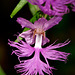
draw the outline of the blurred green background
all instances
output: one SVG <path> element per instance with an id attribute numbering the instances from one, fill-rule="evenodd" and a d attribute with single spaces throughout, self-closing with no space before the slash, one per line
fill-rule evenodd
<path id="1" fill-rule="evenodd" d="M 19 1 L 17 0 L 4 0 L 0 2 L 1 3 L 0 6 L 0 11 L 1 9 L 0 14 L 0 75 L 19 75 L 21 74 L 17 74 L 15 68 L 14 70 L 14 65 L 18 64 L 19 63 L 17 59 L 17 57 L 14 53 L 11 57 L 12 48 L 10 48 L 10 46 L 8 44 L 8 39 L 15 40 L 16 38 L 16 37 L 12 35 L 17 34 L 17 32 L 21 33 L 22 31 L 21 26 L 16 22 L 16 18 L 18 17 L 22 17 L 27 19 L 30 20 L 32 16 L 32 15 L 29 10 L 28 5 L 27 3 L 15 16 L 11 20 L 10 15 L 12 11 L 15 7 Z M 70 44 L 59 49 L 57 49 L 57 50 L 70 53 L 72 54 L 68 56 L 68 58 L 67 63 L 66 63 L 59 61 L 55 61 L 49 60 L 51 66 L 53 66 L 58 70 L 53 70 L 53 74 L 56 75 L 75 75 L 75 12 L 73 12 L 71 11 L 70 13 L 66 14 L 63 16 L 63 20 L 57 25 L 47 31 L 46 36 L 50 39 L 50 43 L 49 42 L 46 46 L 54 42 L 54 41 L 58 39 L 59 40 L 55 43 L 63 42 L 68 39 L 72 40 L 71 41 Z"/>

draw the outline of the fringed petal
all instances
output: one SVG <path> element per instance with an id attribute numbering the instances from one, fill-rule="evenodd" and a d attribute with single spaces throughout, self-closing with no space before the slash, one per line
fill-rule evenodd
<path id="1" fill-rule="evenodd" d="M 69 8 L 65 5 L 61 3 L 56 3 L 58 4 L 54 3 L 56 4 L 52 5 L 53 7 L 54 12 L 55 10 L 55 15 L 63 16 L 65 14 L 69 13 Z"/>
<path id="2" fill-rule="evenodd" d="M 32 47 L 21 40 L 20 43 L 11 41 L 9 39 L 9 43 L 8 44 L 13 47 L 17 48 L 17 50 L 13 50 L 12 55 L 14 53 L 19 57 L 27 57 L 33 54 L 34 50 L 33 47 Z"/>
<path id="3" fill-rule="evenodd" d="M 41 4 L 42 4 L 47 0 L 26 0 L 29 2 L 34 5 Z"/>
<path id="4" fill-rule="evenodd" d="M 64 52 L 53 50 L 48 50 L 44 49 L 46 50 L 41 51 L 42 55 L 46 58 L 51 59 L 49 60 L 53 60 L 66 61 L 67 60 L 67 56 L 71 54 L 69 53 Z"/>
<path id="5" fill-rule="evenodd" d="M 60 43 L 56 45 L 53 46 L 53 45 L 55 42 L 49 46 L 41 50 L 42 55 L 46 58 L 53 60 L 66 61 L 67 60 L 67 56 L 71 54 L 69 53 L 63 52 L 54 50 L 54 49 L 62 47 L 68 44 L 69 44 L 70 41 L 66 40 L 68 41 L 63 42 L 65 43 Z"/>
<path id="6" fill-rule="evenodd" d="M 58 16 L 63 16 L 65 14 L 69 13 L 69 9 L 68 4 L 71 5 L 71 4 L 74 5 L 74 2 L 75 0 L 28 0 L 28 1 L 34 5 L 38 5 L 38 6 L 41 10 L 42 11 L 44 12 L 42 13 L 48 14 L 50 16 L 55 16 L 53 15 Z M 72 11 L 74 11 L 75 13 L 75 6 L 72 6 Z M 33 2 L 34 3 L 32 3 L 32 2 Z"/>
<path id="7" fill-rule="evenodd" d="M 36 49 L 35 52 L 35 54 L 33 58 L 32 59 L 26 60 L 22 62 L 20 63 L 22 64 L 15 65 L 15 67 L 14 68 L 18 70 L 16 71 L 23 74 L 20 75 L 28 75 L 26 74 L 31 75 L 35 75 L 33 74 L 37 75 L 38 72 L 39 74 L 40 75 L 44 75 L 44 73 L 42 72 L 44 72 L 50 75 L 51 73 L 52 75 L 52 69 L 54 69 L 54 68 L 49 66 L 49 64 L 47 64 L 41 61 L 39 57 L 40 51 L 39 50 L 41 49 Z"/>
<path id="8" fill-rule="evenodd" d="M 53 45 L 56 41 L 52 44 L 47 47 L 47 49 L 52 49 L 50 50 L 62 47 L 70 43 L 69 39 L 68 39 L 63 43 L 59 43 L 55 45 Z"/>
<path id="9" fill-rule="evenodd" d="M 54 45 L 56 41 L 52 44 L 49 46 L 45 48 L 39 48 L 41 49 L 32 47 L 23 41 L 22 40 L 18 43 L 19 42 L 14 42 L 9 40 L 9 43 L 8 44 L 13 47 L 16 47 L 18 49 L 16 50 L 15 50 L 11 53 L 15 53 L 18 57 L 19 62 L 20 61 L 20 64 L 14 66 L 15 69 L 17 69 L 17 72 L 20 73 L 22 74 L 20 75 L 35 75 L 33 74 L 37 75 L 38 72 L 39 74 L 40 75 L 44 75 L 44 72 L 48 74 L 48 75 L 52 74 L 52 69 L 56 69 L 52 67 L 51 68 L 48 62 L 47 58 L 51 60 L 52 60 L 66 61 L 67 60 L 67 56 L 71 54 L 69 53 L 63 52 L 54 50 L 54 49 L 62 47 L 68 44 L 69 44 L 70 40 L 69 42 L 68 40 L 63 43 L 61 43 Z M 20 60 L 20 56 L 21 57 L 27 57 L 32 55 L 33 53 L 34 51 L 35 53 L 33 57 L 33 58 L 25 60 Z M 44 63 L 44 62 L 40 60 L 40 51 L 41 53 L 45 59 L 46 63 Z"/>

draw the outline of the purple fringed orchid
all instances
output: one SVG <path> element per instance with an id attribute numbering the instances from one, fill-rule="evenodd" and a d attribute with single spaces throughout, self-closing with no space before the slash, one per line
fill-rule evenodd
<path id="1" fill-rule="evenodd" d="M 47 21 L 45 18 L 39 18 L 38 21 L 35 21 L 34 24 L 23 18 L 19 17 L 18 19 L 17 17 L 17 21 L 20 25 L 21 23 L 22 28 L 26 27 L 29 28 L 30 28 L 30 30 L 23 32 L 20 34 L 19 35 L 20 37 L 25 38 L 25 39 L 27 43 L 32 45 L 33 44 L 34 44 L 36 36 L 34 35 L 37 34 L 42 34 L 43 36 L 42 41 L 42 45 L 47 44 L 45 43 L 49 42 L 49 40 L 46 36 L 45 38 L 45 31 L 51 28 L 57 24 L 59 24 L 59 23 L 62 19 L 62 17 L 54 17 Z"/>
<path id="2" fill-rule="evenodd" d="M 44 13 L 49 15 L 50 16 L 54 15 L 63 16 L 63 15 L 68 13 L 69 11 L 68 5 L 69 3 L 72 8 L 72 12 L 73 10 L 75 13 L 75 0 L 26 0 L 29 2 L 34 5 L 38 5 L 38 6 Z"/>
<path id="3" fill-rule="evenodd" d="M 21 40 L 20 40 L 19 44 L 18 42 L 14 42 L 9 40 L 9 43 L 8 44 L 13 47 L 18 48 L 15 50 L 13 50 L 12 54 L 15 53 L 18 57 L 19 62 L 20 60 L 20 64 L 15 65 L 14 68 L 17 69 L 18 74 L 19 73 L 23 73 L 20 75 L 37 75 L 38 72 L 39 74 L 40 75 L 44 75 L 44 73 L 42 72 L 48 73 L 46 74 L 51 75 L 52 74 L 53 75 L 52 70 L 52 69 L 56 69 L 55 68 L 50 66 L 48 62 L 47 58 L 51 60 L 52 60 L 66 61 L 67 60 L 67 56 L 71 54 L 69 53 L 63 52 L 55 50 L 57 48 L 63 47 L 64 46 L 68 44 L 69 44 L 70 40 L 69 42 L 68 40 L 63 43 L 60 43 L 55 45 L 54 46 L 55 42 L 47 47 L 46 48 L 42 48 L 41 44 L 42 46 L 42 39 L 43 35 L 41 34 L 36 34 L 35 46 L 33 47 L 32 47 L 28 44 Z M 33 53 L 34 51 L 35 53 L 33 57 L 33 58 L 25 60 L 21 60 L 20 58 L 24 57 L 28 57 L 32 55 Z M 41 62 L 40 56 L 40 52 L 42 54 L 45 59 L 46 63 L 42 61 Z"/>

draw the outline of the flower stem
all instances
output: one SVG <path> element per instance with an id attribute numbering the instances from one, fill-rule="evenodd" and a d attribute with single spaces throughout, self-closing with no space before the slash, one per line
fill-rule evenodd
<path id="1" fill-rule="evenodd" d="M 45 14 L 44 18 L 47 18 L 47 14 Z"/>

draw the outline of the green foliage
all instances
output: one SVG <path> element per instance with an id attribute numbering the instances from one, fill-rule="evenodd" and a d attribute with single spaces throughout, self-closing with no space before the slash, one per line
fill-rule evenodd
<path id="1" fill-rule="evenodd" d="M 32 15 L 35 15 L 36 12 L 40 10 L 39 9 L 37 5 L 33 5 L 29 3 L 28 3 L 30 11 L 31 11 Z"/>
<path id="2" fill-rule="evenodd" d="M 35 21 L 42 17 L 47 18 L 48 16 L 48 20 L 49 19 L 48 15 L 44 14 L 43 12 L 39 10 L 39 11 L 36 12 L 34 16 L 30 19 L 30 22 L 34 23 Z"/>
<path id="3" fill-rule="evenodd" d="M 0 65 L 0 75 L 6 75 L 1 67 Z"/>
<path id="4" fill-rule="evenodd" d="M 27 2 L 27 0 L 20 0 L 20 1 L 17 5 L 12 12 L 10 16 L 12 18 L 16 15 L 18 11 L 22 9 L 22 8 Z"/>

